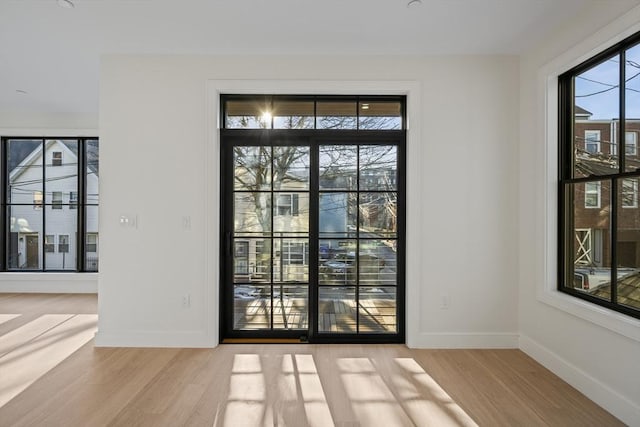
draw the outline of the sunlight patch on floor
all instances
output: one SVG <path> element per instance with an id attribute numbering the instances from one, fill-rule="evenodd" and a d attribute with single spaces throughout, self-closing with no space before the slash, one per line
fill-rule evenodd
<path id="1" fill-rule="evenodd" d="M 21 316 L 20 314 L 0 314 L 0 324 L 2 324 L 14 319 L 15 318 Z"/>
<path id="2" fill-rule="evenodd" d="M 71 315 L 62 314 L 60 315 L 44 315 L 27 324 L 0 337 L 0 376 L 2 380 L 0 384 L 0 408 L 92 339 L 97 329 L 97 315 L 93 314 Z"/>

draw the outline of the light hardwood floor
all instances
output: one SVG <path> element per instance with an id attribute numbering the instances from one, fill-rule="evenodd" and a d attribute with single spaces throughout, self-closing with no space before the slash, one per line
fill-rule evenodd
<path id="1" fill-rule="evenodd" d="M 343 426 L 446 426 L 469 425 L 492 426 L 616 426 L 622 423 L 518 350 L 410 350 L 401 345 L 369 345 L 251 344 L 221 345 L 214 349 L 94 348 L 92 337 L 96 327 L 96 297 L 88 295 L 42 295 L 0 294 L 0 396 L 5 395 L 5 402 L 0 408 L 0 426 Z"/>

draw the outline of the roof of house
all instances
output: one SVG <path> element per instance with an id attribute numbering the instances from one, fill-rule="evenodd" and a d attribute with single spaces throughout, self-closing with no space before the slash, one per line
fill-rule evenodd
<path id="1" fill-rule="evenodd" d="M 617 282 L 617 303 L 637 308 L 640 308 L 640 272 L 626 276 Z M 593 296 L 599 297 L 607 300 L 611 300 L 611 291 L 610 286 L 604 286 L 599 288 L 592 293 Z"/>

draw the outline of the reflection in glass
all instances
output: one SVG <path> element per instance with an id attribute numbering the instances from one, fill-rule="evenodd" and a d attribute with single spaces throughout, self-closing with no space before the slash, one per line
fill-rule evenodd
<path id="1" fill-rule="evenodd" d="M 358 125 L 359 129 L 374 130 L 398 130 L 402 128 L 401 106 L 400 102 L 395 101 L 389 102 L 381 102 L 361 101 L 359 104 L 359 121 Z"/>
<path id="2" fill-rule="evenodd" d="M 99 236 L 98 232 L 99 216 L 99 206 L 86 206 L 86 225 L 85 248 L 85 267 L 86 271 L 98 271 L 99 263 Z"/>
<path id="3" fill-rule="evenodd" d="M 235 238 L 233 246 L 234 283 L 265 283 L 271 281 L 271 247 L 272 243 L 271 239 L 253 238 Z"/>
<path id="4" fill-rule="evenodd" d="M 290 146 L 288 147 L 274 147 L 273 152 L 273 190 L 305 190 L 309 189 L 309 147 L 300 147 Z"/>
<path id="5" fill-rule="evenodd" d="M 234 314 L 233 319 L 234 329 L 238 330 L 271 329 L 271 301 L 270 286 L 240 285 L 234 285 Z"/>
<path id="6" fill-rule="evenodd" d="M 359 275 L 359 283 L 363 285 L 392 286 L 396 285 L 397 258 L 395 240 L 360 240 Z"/>
<path id="7" fill-rule="evenodd" d="M 274 100 L 273 105 L 273 121 L 275 129 L 313 129 L 315 125 L 314 112 L 314 102 L 303 100 L 289 100 L 283 99 L 281 100 Z"/>
<path id="8" fill-rule="evenodd" d="M 301 286 L 282 285 L 273 287 L 273 329 L 308 329 L 308 286 Z"/>
<path id="9" fill-rule="evenodd" d="M 34 206 L 10 206 L 8 209 L 8 215 L 10 219 L 10 236 L 8 252 L 8 269 L 33 270 L 42 268 L 42 261 L 41 256 L 44 242 L 42 233 L 43 221 L 42 209 L 34 209 Z"/>
<path id="10" fill-rule="evenodd" d="M 274 244 L 275 256 L 273 260 L 273 282 L 308 282 L 309 260 L 309 239 L 278 238 L 280 239 L 274 239 Z"/>
<path id="11" fill-rule="evenodd" d="M 638 178 L 620 180 L 618 187 L 618 198 L 623 206 L 617 210 L 617 302 L 635 308 L 640 308 L 640 215 L 638 211 Z M 602 298 L 607 298 L 607 294 L 603 294 Z"/>
<path id="12" fill-rule="evenodd" d="M 355 287 L 319 287 L 319 294 L 318 317 L 318 332 L 350 333 L 357 333 Z"/>
<path id="13" fill-rule="evenodd" d="M 337 239 L 329 240 L 325 239 L 319 241 L 319 248 L 318 281 L 320 285 L 336 286 L 355 285 L 357 277 L 356 274 L 356 258 L 357 240 Z"/>
<path id="14" fill-rule="evenodd" d="M 229 129 L 240 128 L 248 129 L 271 128 L 271 107 L 268 99 L 258 97 L 250 100 L 228 100 L 225 104 L 225 127 Z"/>
<path id="15" fill-rule="evenodd" d="M 370 146 L 370 147 L 360 147 L 360 161 L 359 165 L 360 175 L 359 190 L 365 190 L 385 191 L 397 189 L 397 148 L 394 146 Z"/>
<path id="16" fill-rule="evenodd" d="M 99 204 L 99 151 L 98 140 L 87 140 L 85 145 L 86 157 L 86 203 L 89 204 Z"/>
<path id="17" fill-rule="evenodd" d="M 45 228 L 46 234 L 53 236 L 53 244 L 50 251 L 45 251 L 45 269 L 56 270 L 76 270 L 76 248 L 77 216 L 74 211 L 69 211 L 65 205 L 65 209 L 59 210 L 48 210 L 46 214 Z"/>
<path id="18" fill-rule="evenodd" d="M 359 287 L 359 333 L 396 333 L 396 287 Z"/>
<path id="19" fill-rule="evenodd" d="M 625 72 L 626 76 L 625 87 L 625 148 L 624 152 L 625 158 L 625 170 L 628 172 L 637 170 L 640 166 L 638 140 L 640 133 L 640 45 L 637 45 L 632 48 L 627 50 L 625 55 L 626 57 Z"/>
<path id="20" fill-rule="evenodd" d="M 395 237 L 397 229 L 397 194 L 388 192 L 386 193 L 360 193 L 359 214 L 361 237 L 369 237 L 384 236 Z"/>
<path id="21" fill-rule="evenodd" d="M 234 189 L 239 190 L 247 190 L 252 191 L 267 190 L 271 189 L 271 147 L 234 147 Z"/>
<path id="22" fill-rule="evenodd" d="M 619 109 L 619 56 L 616 56 L 604 61 L 575 77 L 574 81 L 575 89 L 574 108 L 575 112 L 574 123 L 574 177 L 581 177 L 614 173 L 618 171 L 618 144 L 616 136 L 620 116 Z"/>
<path id="23" fill-rule="evenodd" d="M 327 237 L 354 236 L 357 231 L 356 223 L 357 219 L 357 193 L 319 193 L 319 229 L 321 237 Z"/>
<path id="24" fill-rule="evenodd" d="M 238 234 L 261 234 L 270 232 L 271 228 L 271 193 L 247 192 L 236 192 L 234 195 L 234 231 Z"/>
<path id="25" fill-rule="evenodd" d="M 567 203 L 568 207 L 572 209 L 574 214 L 573 236 L 567 236 L 569 258 L 572 262 L 567 267 L 570 274 L 565 286 L 606 299 L 603 292 L 610 292 L 611 282 L 611 250 L 610 246 L 611 230 L 610 181 L 595 181 L 585 183 L 569 184 L 566 193 L 568 198 Z M 596 194 L 589 193 L 594 189 L 598 190 Z"/>
<path id="26" fill-rule="evenodd" d="M 356 110 L 356 101 L 319 101 L 316 105 L 316 125 L 317 129 L 357 129 Z"/>
<path id="27" fill-rule="evenodd" d="M 78 142 L 75 140 L 45 140 L 45 204 L 58 203 L 56 202 L 68 204 L 70 191 L 77 192 L 78 154 Z"/>
<path id="28" fill-rule="evenodd" d="M 332 145 L 321 146 L 319 150 L 319 167 L 320 189 L 343 190 L 355 190 L 357 187 L 357 147 L 353 146 Z"/>

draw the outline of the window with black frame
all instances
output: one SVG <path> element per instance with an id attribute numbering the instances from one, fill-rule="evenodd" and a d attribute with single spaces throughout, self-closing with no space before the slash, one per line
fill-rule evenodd
<path id="1" fill-rule="evenodd" d="M 8 137 L 1 140 L 1 200 L 0 221 L 2 228 L 3 243 L 0 247 L 0 271 L 39 271 L 92 272 L 98 270 L 98 217 L 99 191 L 98 187 L 99 167 L 98 138 L 58 138 L 52 137 L 38 138 Z"/>
<path id="2" fill-rule="evenodd" d="M 559 144 L 559 290 L 574 296 L 629 315 L 640 318 L 640 211 L 638 207 L 638 180 L 640 176 L 640 160 L 637 149 L 637 135 L 640 130 L 640 32 L 559 76 L 560 111 Z"/>

